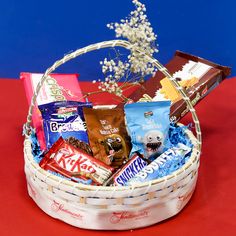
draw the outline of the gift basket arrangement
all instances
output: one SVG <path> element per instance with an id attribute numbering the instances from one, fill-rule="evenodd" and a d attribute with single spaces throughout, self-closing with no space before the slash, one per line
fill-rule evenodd
<path id="1" fill-rule="evenodd" d="M 154 224 L 175 215 L 180 212 L 190 199 L 196 186 L 201 148 L 201 133 L 199 121 L 193 106 L 227 75 L 228 69 L 192 56 L 187 58 L 184 66 L 178 63 L 176 74 L 171 63 L 170 71 L 152 56 L 158 51 L 155 45 L 156 37 L 147 18 L 145 6 L 137 0 L 133 0 L 135 10 L 131 12 L 129 17 L 119 23 L 108 24 L 109 28 L 115 30 L 117 37 L 122 37 L 128 39 L 106 41 L 90 45 L 70 53 L 54 63 L 44 74 L 21 73 L 30 105 L 27 120 L 24 129 L 25 140 L 24 145 L 25 171 L 29 195 L 44 212 L 53 217 L 80 228 L 104 230 L 121 230 L 139 228 Z M 61 65 L 77 57 L 95 50 L 119 47 L 129 49 L 130 53 L 125 61 L 121 61 L 121 56 L 117 50 L 115 58 L 105 58 L 101 63 L 104 79 L 93 81 L 98 86 L 98 91 L 92 91 L 84 94 L 81 90 L 76 75 L 51 74 Z M 176 122 L 188 111 L 192 113 L 196 137 L 188 127 Z M 102 105 L 102 99 L 108 94 L 115 94 L 120 100 L 119 104 Z M 89 99 L 92 94 L 99 94 L 101 101 L 100 105 L 93 104 Z M 128 88 L 137 85 L 137 89 L 129 98 L 122 93 Z M 152 79 L 145 79 L 152 74 Z M 178 58 L 182 55 L 179 51 Z M 161 76 L 161 80 L 155 77 Z"/>

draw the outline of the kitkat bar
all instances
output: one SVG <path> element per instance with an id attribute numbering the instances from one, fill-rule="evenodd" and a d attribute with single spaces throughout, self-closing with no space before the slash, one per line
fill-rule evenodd
<path id="1" fill-rule="evenodd" d="M 42 150 L 46 150 L 46 146 L 43 128 L 42 123 L 42 119 L 41 114 L 37 106 L 48 103 L 58 101 L 63 101 L 67 100 L 74 101 L 79 101 L 83 102 L 84 101 L 81 89 L 78 80 L 78 74 L 50 74 L 46 79 L 39 93 L 34 111 L 33 110 L 32 123 L 33 126 L 36 130 L 36 132 L 39 143 Z M 43 75 L 44 74 L 34 73 L 22 72 L 20 75 L 20 79 L 23 81 L 26 95 L 27 96 L 28 104 L 30 105 L 32 97 L 36 89 L 37 85 L 40 81 Z"/>
<path id="2" fill-rule="evenodd" d="M 84 152 L 83 150 L 76 148 L 70 144 L 65 141 L 61 136 L 52 146 L 41 161 L 40 160 L 39 166 L 44 169 L 52 171 L 71 179 L 74 180 L 82 177 L 84 181 L 86 178 L 90 178 L 96 183 L 100 185 L 102 184 L 111 176 L 114 169 Z"/>
<path id="3" fill-rule="evenodd" d="M 165 66 L 171 74 L 175 75 L 176 78 L 180 78 L 179 82 L 186 90 L 187 95 L 189 96 L 192 103 L 194 105 L 204 97 L 230 74 L 231 68 L 224 66 L 219 65 L 202 58 L 185 53 L 177 50 L 174 56 Z M 182 98 L 173 91 L 170 85 L 165 77 L 162 72 L 158 71 L 155 76 L 151 78 L 144 82 L 143 86 L 138 89 L 129 96 L 129 98 L 136 102 L 141 98 L 142 98 L 144 94 L 148 94 L 152 98 L 156 96 L 156 91 L 164 96 L 168 99 L 172 100 L 172 103 L 170 115 L 172 121 L 177 121 L 187 113 L 188 109 L 185 103 Z M 188 76 L 188 78 L 183 78 L 184 76 Z"/>

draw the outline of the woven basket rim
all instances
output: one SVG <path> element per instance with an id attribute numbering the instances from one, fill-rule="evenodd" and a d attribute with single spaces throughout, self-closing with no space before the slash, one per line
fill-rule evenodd
<path id="1" fill-rule="evenodd" d="M 191 155 L 185 164 L 180 168 L 168 175 L 154 180 L 141 183 L 136 183 L 129 186 L 104 186 L 86 185 L 81 183 L 77 183 L 66 179 L 64 179 L 48 172 L 40 167 L 38 163 L 35 161 L 32 153 L 31 140 L 27 136 L 25 137 L 24 148 L 24 154 L 25 158 L 28 158 L 30 165 L 34 168 L 36 173 L 40 172 L 41 174 L 45 176 L 45 179 L 50 179 L 57 182 L 61 185 L 64 184 L 68 186 L 69 187 L 77 188 L 81 190 L 100 191 L 113 191 L 132 190 L 136 189 L 150 186 L 166 182 L 167 181 L 178 176 L 189 168 L 191 167 L 191 165 L 199 160 L 200 154 L 197 148 L 197 141 L 195 137 L 191 131 L 187 129 L 185 133 L 188 137 L 193 145 Z M 30 147 L 26 147 L 26 142 L 29 142 L 29 146 Z M 182 123 L 178 123 L 179 126 L 182 126 Z M 30 150 L 26 151 L 29 148 Z"/>

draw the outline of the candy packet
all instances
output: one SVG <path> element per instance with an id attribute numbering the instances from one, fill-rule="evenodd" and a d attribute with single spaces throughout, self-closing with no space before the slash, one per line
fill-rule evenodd
<path id="1" fill-rule="evenodd" d="M 91 146 L 94 157 L 115 168 L 120 167 L 123 163 L 127 161 L 130 149 L 130 140 L 127 133 L 124 120 L 124 114 L 122 110 L 117 108 L 111 109 L 96 109 L 88 108 L 84 107 L 83 109 L 86 123 L 90 146 Z"/>
<path id="2" fill-rule="evenodd" d="M 162 154 L 158 157 L 152 162 L 148 165 L 144 167 L 141 171 L 128 181 L 127 184 L 128 185 L 135 183 L 145 182 L 160 178 L 167 175 L 180 168 L 184 163 L 183 163 L 185 156 L 191 152 L 191 148 L 181 143 L 178 144 L 178 145 L 169 149 Z"/>
<path id="3" fill-rule="evenodd" d="M 84 102 L 68 101 L 61 101 L 57 102 L 54 102 L 42 105 L 39 106 L 43 119 L 43 124 L 46 143 L 48 150 L 56 140 L 57 141 L 60 136 L 66 139 L 71 140 L 71 136 L 72 137 L 81 141 L 88 143 L 88 137 L 84 120 L 83 107 L 92 107 L 91 103 Z"/>
<path id="4" fill-rule="evenodd" d="M 160 101 L 158 102 L 145 102 L 126 104 L 124 108 L 125 112 L 126 122 L 128 132 L 131 138 L 132 148 L 130 155 L 132 156 L 135 152 L 139 152 L 140 154 L 144 155 L 144 158 L 151 159 L 155 159 L 156 155 L 158 155 L 162 153 L 170 147 L 170 143 L 169 139 L 168 134 L 170 123 L 169 119 L 170 107 L 170 101 Z"/>

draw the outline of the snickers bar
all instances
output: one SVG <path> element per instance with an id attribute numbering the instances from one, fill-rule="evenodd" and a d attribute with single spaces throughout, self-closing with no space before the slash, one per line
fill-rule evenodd
<path id="1" fill-rule="evenodd" d="M 143 158 L 136 154 L 134 154 L 128 162 L 117 172 L 116 172 L 112 178 L 113 180 L 113 185 L 120 186 L 125 186 L 128 181 L 128 180 L 132 178 L 138 173 L 148 164 L 146 160 L 143 159 Z"/>

